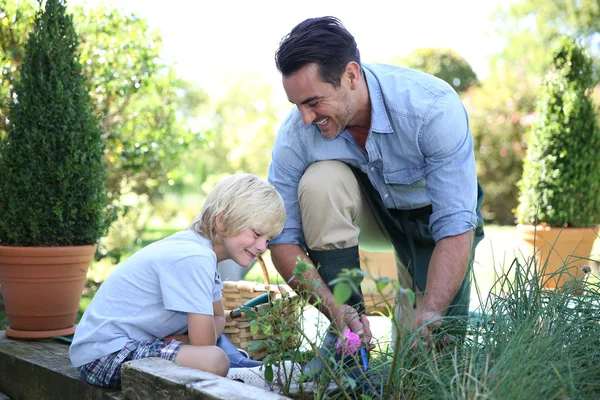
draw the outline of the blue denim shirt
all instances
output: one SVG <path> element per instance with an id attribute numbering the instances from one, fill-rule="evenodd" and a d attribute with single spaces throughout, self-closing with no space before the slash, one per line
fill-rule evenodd
<path id="1" fill-rule="evenodd" d="M 375 64 L 363 64 L 371 102 L 371 125 L 364 152 L 346 129 L 334 139 L 325 139 L 315 124 L 305 125 L 297 108 L 291 112 L 281 126 L 274 144 L 268 178 L 284 199 L 287 213 L 287 218 L 283 232 L 272 240 L 271 244 L 291 243 L 305 247 L 297 192 L 299 182 L 304 172 L 312 163 L 324 160 L 338 160 L 358 168 L 367 175 L 388 209 L 413 209 L 431 205 L 433 211 L 428 225 L 435 242 L 445 237 L 458 235 L 476 227 L 477 181 L 472 139 L 467 113 L 455 91 L 443 81 L 425 73 L 389 65 Z"/>

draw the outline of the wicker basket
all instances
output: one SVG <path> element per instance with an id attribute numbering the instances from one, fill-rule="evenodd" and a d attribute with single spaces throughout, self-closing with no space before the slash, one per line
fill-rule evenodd
<path id="1" fill-rule="evenodd" d="M 261 266 L 265 283 L 264 284 L 247 281 L 227 281 L 223 282 L 223 293 L 222 293 L 226 319 L 224 331 L 230 340 L 236 347 L 247 351 L 252 359 L 257 360 L 262 360 L 267 354 L 266 345 L 262 344 L 253 351 L 249 351 L 249 346 L 251 342 L 264 340 L 265 336 L 260 331 L 253 335 L 250 329 L 251 319 L 243 313 L 233 317 L 231 311 L 241 306 L 249 300 L 266 293 L 270 294 L 271 303 L 276 302 L 283 302 L 284 306 L 285 317 L 295 321 L 299 317 L 297 297 L 296 293 L 288 285 L 275 285 L 270 284 L 266 267 L 260 255 L 257 260 Z M 272 306 L 272 304 L 266 303 L 255 307 L 255 309 L 263 308 Z M 287 344 L 291 347 L 294 341 Z"/>

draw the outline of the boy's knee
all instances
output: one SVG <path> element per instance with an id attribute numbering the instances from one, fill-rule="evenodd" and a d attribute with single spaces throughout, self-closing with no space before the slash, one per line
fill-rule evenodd
<path id="1" fill-rule="evenodd" d="M 212 362 L 209 363 L 209 365 L 213 365 L 214 370 L 210 372 L 220 376 L 226 376 L 229 370 L 230 364 L 229 358 L 225 352 L 220 348 L 216 346 L 211 346 L 210 351 L 208 356 Z"/>

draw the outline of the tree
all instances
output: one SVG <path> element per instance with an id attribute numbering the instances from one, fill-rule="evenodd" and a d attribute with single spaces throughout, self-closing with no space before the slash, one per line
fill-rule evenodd
<path id="1" fill-rule="evenodd" d="M 160 57 L 161 41 L 159 32 L 151 30 L 145 20 L 133 15 L 123 15 L 116 10 L 102 6 L 89 10 L 79 7 L 74 8 L 75 20 L 82 39 L 82 54 L 81 59 L 86 75 L 91 78 L 91 95 L 98 113 L 102 118 L 103 135 L 110 150 L 106 154 L 109 171 L 108 187 L 115 199 L 123 190 L 147 194 L 151 200 L 158 192 L 158 188 L 172 178 L 168 173 L 179 165 L 180 157 L 197 138 L 186 126 L 185 122 L 177 112 L 180 108 L 185 87 L 172 68 Z"/>
<path id="2" fill-rule="evenodd" d="M 521 70 L 503 69 L 497 71 L 478 86 L 472 88 L 463 95 L 463 101 L 468 112 L 474 144 L 478 177 L 485 194 L 481 211 L 485 220 L 501 224 L 514 224 L 513 210 L 517 205 L 518 192 L 517 183 L 521 177 L 522 169 L 522 161 L 526 153 L 525 132 L 534 119 L 533 106 L 536 94 L 537 82 L 525 79 Z"/>
<path id="3" fill-rule="evenodd" d="M 523 67 L 526 75 L 543 76 L 551 61 L 548 56 L 557 44 L 560 37 L 566 34 L 576 38 L 590 48 L 596 47 L 596 55 L 599 49 L 598 44 L 600 28 L 600 0 L 549 0 L 542 3 L 534 0 L 520 0 L 501 9 L 493 16 L 499 35 L 505 39 L 506 45 L 502 52 L 493 61 L 494 65 L 498 62 Z"/>
<path id="4" fill-rule="evenodd" d="M 35 6 L 29 1 L 0 0 L 0 140 L 6 136 L 7 124 L 7 114 L 10 106 L 14 99 L 14 83 L 23 59 L 24 46 L 35 17 Z"/>
<path id="5" fill-rule="evenodd" d="M 477 83 L 477 79 L 476 75 L 466 60 L 453 50 L 442 48 L 422 48 L 414 51 L 403 57 L 397 57 L 391 60 L 392 63 L 425 72 L 435 76 L 445 81 L 449 84 L 459 93 L 465 92 L 468 88 Z"/>
<path id="6" fill-rule="evenodd" d="M 285 111 L 281 111 L 279 105 L 274 102 L 273 88 L 264 82 L 259 73 L 250 73 L 229 83 L 227 91 L 223 97 L 213 102 L 204 112 L 209 121 L 205 128 L 213 134 L 207 138 L 206 145 L 192 152 L 188 166 L 189 173 L 195 176 L 195 184 L 204 183 L 203 191 L 208 192 L 223 175 L 244 172 L 266 177 L 271 158 L 272 145 L 279 125 L 280 113 L 289 111 L 289 105 L 285 104 Z"/>

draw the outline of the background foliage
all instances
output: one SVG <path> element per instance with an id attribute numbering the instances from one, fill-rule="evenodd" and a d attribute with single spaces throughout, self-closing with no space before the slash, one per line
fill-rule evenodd
<path id="1" fill-rule="evenodd" d="M 443 80 L 449 84 L 459 93 L 465 92 L 469 88 L 477 83 L 477 76 L 467 61 L 452 49 L 440 48 L 421 48 L 414 51 L 405 56 L 392 59 L 391 62 L 408 68 L 417 69 L 435 76 Z"/>
<path id="2" fill-rule="evenodd" d="M 486 194 L 482 208 L 485 220 L 502 224 L 514 224 L 514 210 L 518 203 L 518 181 L 522 178 L 523 160 L 527 151 L 526 131 L 529 125 L 535 121 L 535 100 L 541 81 L 551 62 L 551 49 L 555 47 L 561 35 L 566 33 L 580 40 L 592 53 L 594 82 L 598 83 L 598 74 L 600 47 L 600 0 L 552 0 L 541 4 L 533 0 L 522 0 L 505 5 L 493 15 L 492 21 L 504 43 L 504 49 L 490 59 L 490 73 L 481 86 L 473 88 L 464 96 L 470 118 L 474 138 L 479 180 Z M 600 116 L 597 103 L 595 109 L 596 119 Z"/>
<path id="3" fill-rule="evenodd" d="M 74 7 L 72 13 L 81 46 L 80 57 L 84 74 L 90 82 L 89 91 L 92 106 L 101 122 L 102 136 L 105 142 L 104 165 L 108 172 L 107 187 L 109 199 L 109 211 L 117 212 L 120 217 L 100 244 L 98 256 L 113 255 L 117 260 L 119 255 L 141 241 L 141 233 L 154 205 L 168 186 L 176 182 L 184 153 L 190 148 L 202 148 L 205 139 L 202 133 L 193 131 L 187 121 L 208 98 L 202 90 L 179 79 L 172 66 L 165 62 L 160 55 L 162 45 L 159 32 L 150 29 L 146 21 L 134 15 L 125 15 L 112 8 L 100 6 L 95 8 Z M 8 108 L 13 101 L 14 83 L 18 77 L 23 57 L 23 46 L 31 30 L 37 4 L 31 1 L 21 0 L 0 0 L 0 61 L 3 65 L 0 86 L 0 137 L 6 137 L 7 122 L 6 115 Z"/>

